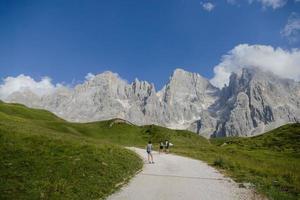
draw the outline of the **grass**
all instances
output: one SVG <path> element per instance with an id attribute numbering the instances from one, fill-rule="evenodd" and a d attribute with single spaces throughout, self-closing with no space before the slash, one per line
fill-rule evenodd
<path id="1" fill-rule="evenodd" d="M 250 138 L 220 138 L 208 140 L 188 131 L 173 130 L 153 125 L 139 127 L 124 123 L 113 124 L 114 120 L 90 123 L 69 123 L 56 117 L 49 112 L 27 108 L 21 105 L 0 103 L 1 162 L 7 163 L 1 170 L 0 194 L 7 198 L 14 197 L 9 195 L 21 195 L 18 197 L 34 197 L 48 199 L 55 195 L 64 194 L 66 198 L 86 197 L 86 199 L 95 199 L 94 197 L 105 197 L 117 188 L 113 187 L 124 178 L 132 176 L 141 166 L 140 160 L 130 151 L 124 150 L 124 146 L 134 146 L 144 148 L 148 140 L 152 141 L 157 149 L 160 140 L 169 139 L 174 145 L 171 149 L 173 153 L 203 160 L 240 182 L 248 182 L 253 184 L 257 190 L 271 199 L 277 200 L 285 199 L 290 200 L 299 199 L 300 185 L 300 124 L 293 124 L 284 126 L 265 134 Z M 21 163 L 29 161 L 36 162 L 35 171 Z M 26 187 L 27 191 L 18 189 Z M 58 166 L 52 163 L 61 163 Z M 12 168 L 8 166 L 15 166 L 18 168 Z M 11 179 L 7 182 L 9 174 Z M 45 179 L 49 182 L 44 184 Z M 19 164 L 9 164 L 15 162 Z M 98 171 L 102 169 L 102 174 Z M 19 184 L 24 184 L 21 188 Z"/>
<path id="2" fill-rule="evenodd" d="M 286 125 L 262 135 L 250 138 L 224 138 L 210 139 L 211 147 L 205 149 L 200 149 L 194 146 L 189 151 L 183 151 L 179 149 L 175 151 L 181 154 L 195 158 L 207 161 L 208 163 L 217 167 L 239 182 L 248 182 L 254 184 L 257 190 L 269 197 L 271 199 L 279 200 L 284 199 L 299 199 L 300 185 L 300 124 L 293 124 L 289 125 Z"/>
<path id="3" fill-rule="evenodd" d="M 0 103 L 0 199 L 102 199 L 117 189 L 117 185 L 135 174 L 142 166 L 141 159 L 135 154 L 117 145 L 103 141 L 86 137 L 71 127 L 67 127 L 67 123 L 48 112 L 44 111 L 29 109 L 20 105 L 12 105 Z M 52 124 L 55 128 L 49 128 Z"/>

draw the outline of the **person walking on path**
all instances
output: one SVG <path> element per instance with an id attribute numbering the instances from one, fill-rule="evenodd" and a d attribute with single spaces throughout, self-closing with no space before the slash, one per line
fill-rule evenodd
<path id="1" fill-rule="evenodd" d="M 163 152 L 164 145 L 163 141 L 160 141 L 159 151 L 159 155 L 162 151 Z"/>
<path id="2" fill-rule="evenodd" d="M 166 153 L 169 153 L 169 149 L 170 143 L 167 139 L 165 142 L 165 145 Z"/>
<path id="3" fill-rule="evenodd" d="M 148 161 L 151 165 L 151 163 L 154 164 L 152 152 L 152 144 L 150 140 L 147 145 L 146 149 L 148 156 Z"/>

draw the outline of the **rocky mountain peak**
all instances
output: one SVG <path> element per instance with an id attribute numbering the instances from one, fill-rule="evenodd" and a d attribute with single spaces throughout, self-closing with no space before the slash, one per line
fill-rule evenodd
<path id="1" fill-rule="evenodd" d="M 149 96 L 156 95 L 156 93 L 154 85 L 149 83 L 146 81 L 140 81 L 137 79 L 136 79 L 132 82 L 131 87 L 133 92 L 138 98 L 142 100 L 142 99 L 146 100 Z"/>
<path id="2" fill-rule="evenodd" d="M 176 69 L 175 69 L 171 77 L 169 82 L 183 82 L 187 81 L 194 82 L 198 81 L 199 82 L 201 81 L 206 82 L 210 82 L 205 78 L 200 75 L 201 74 L 189 72 L 179 68 L 178 68 Z"/>
<path id="3" fill-rule="evenodd" d="M 118 79 L 120 78 L 118 74 L 116 73 L 114 73 L 110 71 L 103 71 L 105 72 L 95 75 L 96 76 L 92 79 Z"/>
<path id="4" fill-rule="evenodd" d="M 100 86 L 104 84 L 111 84 L 111 85 L 119 83 L 125 84 L 126 82 L 125 80 L 121 79 L 117 73 L 114 73 L 110 71 L 106 71 L 100 74 L 95 75 L 95 77 L 87 81 L 88 84 L 91 85 L 100 85 Z"/>
<path id="5" fill-rule="evenodd" d="M 174 70 L 172 75 L 171 78 L 171 79 L 180 77 L 185 76 L 187 76 L 193 73 L 183 70 L 185 69 L 178 68 Z"/>
<path id="6" fill-rule="evenodd" d="M 231 75 L 229 85 L 222 90 L 221 96 L 217 104 L 216 110 L 218 111 L 219 124 L 216 132 L 216 136 L 245 136 L 254 135 L 279 126 L 289 122 L 297 122 L 300 118 L 300 100 L 298 84 L 294 80 L 283 79 L 276 75 L 270 72 L 260 70 L 256 68 L 245 68 Z"/>
<path id="7" fill-rule="evenodd" d="M 177 102 L 185 103 L 186 102 L 201 102 L 202 105 L 207 104 L 206 100 L 211 101 L 212 96 L 220 90 L 215 88 L 209 81 L 198 74 L 185 71 L 182 69 L 176 69 L 170 79 L 169 83 L 164 87 L 162 92 L 158 95 L 163 96 L 164 101 L 170 104 Z"/>
<path id="8" fill-rule="evenodd" d="M 253 68 L 245 68 L 231 74 L 229 85 L 220 90 L 212 85 L 207 79 L 196 73 L 188 72 L 182 69 L 175 69 L 168 83 L 157 93 L 153 84 L 136 79 L 130 84 L 115 73 L 108 71 L 91 77 L 83 83 L 78 85 L 74 88 L 59 88 L 47 95 L 37 96 L 31 91 L 20 91 L 12 94 L 4 101 L 22 103 L 28 106 L 50 110 L 66 120 L 80 122 L 86 122 L 119 118 L 126 120 L 138 125 L 155 124 L 177 129 L 188 129 L 206 137 L 231 136 L 248 136 L 258 134 L 287 123 L 300 121 L 300 83 L 295 81 L 281 78 L 272 73 Z"/>

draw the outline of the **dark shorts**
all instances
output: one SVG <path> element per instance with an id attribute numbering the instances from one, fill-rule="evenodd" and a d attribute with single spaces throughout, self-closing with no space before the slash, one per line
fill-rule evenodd
<path id="1" fill-rule="evenodd" d="M 151 154 L 151 151 L 147 151 L 148 154 Z"/>
<path id="2" fill-rule="evenodd" d="M 163 149 L 163 146 L 160 146 L 160 149 Z"/>

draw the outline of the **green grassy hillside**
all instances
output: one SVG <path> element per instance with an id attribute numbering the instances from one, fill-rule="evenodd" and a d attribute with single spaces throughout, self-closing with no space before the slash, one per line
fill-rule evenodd
<path id="1" fill-rule="evenodd" d="M 114 120 L 90 123 L 69 123 L 56 117 L 49 112 L 27 108 L 21 105 L 0 103 L 0 118 L 1 162 L 6 163 L 1 169 L 0 195 L 6 198 L 20 196 L 37 198 L 42 196 L 49 198 L 63 193 L 67 198 L 86 197 L 86 199 L 94 199 L 94 197 L 103 197 L 115 190 L 115 184 L 121 181 L 123 177 L 129 177 L 142 166 L 140 160 L 130 151 L 124 150 L 124 146 L 144 147 L 148 140 L 152 141 L 157 149 L 160 140 L 169 139 L 175 146 L 170 150 L 174 153 L 202 160 L 218 168 L 238 181 L 252 183 L 257 190 L 266 195 L 271 199 L 299 199 L 300 185 L 300 155 L 299 148 L 300 124 L 287 125 L 262 135 L 251 138 L 221 138 L 208 140 L 188 131 L 173 130 L 153 125 L 139 127 L 125 123 L 118 123 Z M 28 161 L 32 164 L 22 165 Z"/>
<path id="2" fill-rule="evenodd" d="M 294 152 L 298 152 L 299 154 L 300 148 L 300 124 L 290 124 L 281 127 L 272 131 L 268 132 L 264 134 L 249 138 L 227 138 L 228 142 L 226 143 L 234 145 L 233 144 L 240 146 L 246 147 L 250 149 L 264 149 L 281 152 L 286 151 Z M 216 139 L 215 142 L 222 142 L 222 138 L 218 139 L 220 140 Z"/>
<path id="3" fill-rule="evenodd" d="M 215 139 L 211 140 L 216 146 L 217 144 L 220 153 L 220 157 L 215 164 L 224 169 L 231 175 L 241 181 L 254 183 L 258 189 L 273 199 L 300 199 L 300 128 L 300 124 L 289 124 L 291 125 L 286 125 L 262 135 L 250 138 L 233 138 Z"/>
<path id="4" fill-rule="evenodd" d="M 99 199 L 103 198 L 117 189 L 119 183 L 134 175 L 136 171 L 142 167 L 141 159 L 134 153 L 111 143 L 86 137 L 70 126 L 64 121 L 45 111 L 30 109 L 20 105 L 6 104 L 0 103 L 0 199 Z"/>

